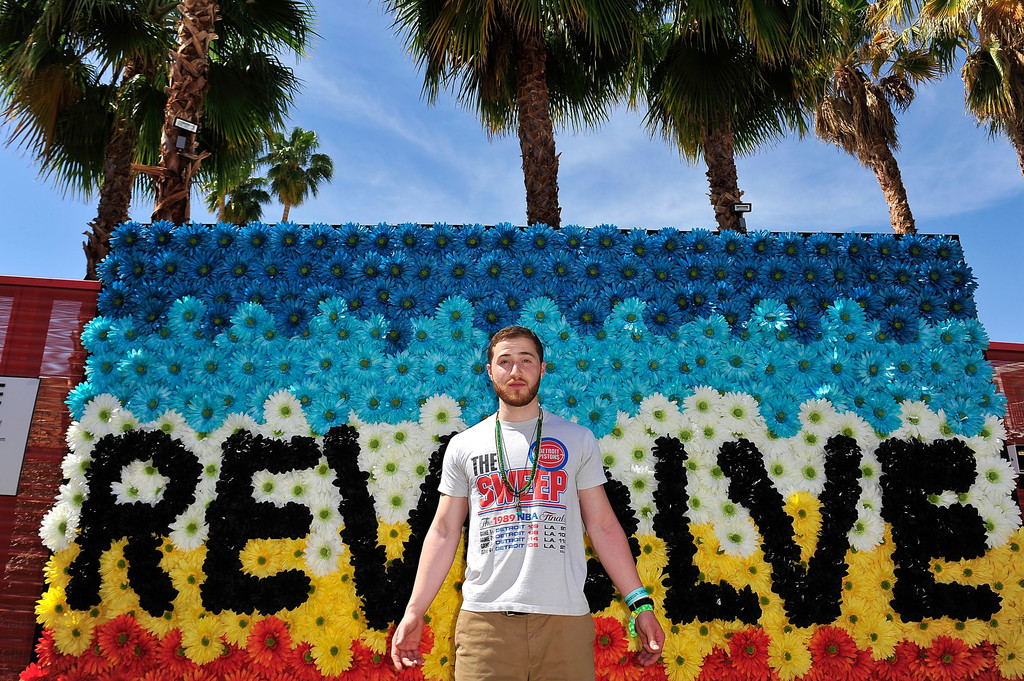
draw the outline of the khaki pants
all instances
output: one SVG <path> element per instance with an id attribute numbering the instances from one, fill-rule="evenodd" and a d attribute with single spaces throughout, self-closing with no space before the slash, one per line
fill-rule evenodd
<path id="1" fill-rule="evenodd" d="M 502 612 L 475 612 L 462 610 L 458 617 L 455 633 L 455 681 L 591 681 L 595 678 L 593 645 L 595 633 L 592 615 L 567 616 L 525 613 L 509 614 Z"/>

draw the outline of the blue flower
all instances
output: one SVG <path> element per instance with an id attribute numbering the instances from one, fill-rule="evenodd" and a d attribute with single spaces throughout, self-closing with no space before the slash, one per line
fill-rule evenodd
<path id="1" fill-rule="evenodd" d="M 288 337 L 303 333 L 307 328 L 310 315 L 308 308 L 301 300 L 283 300 L 273 306 L 273 310 L 276 326 L 280 329 L 282 334 Z"/>
<path id="2" fill-rule="evenodd" d="M 590 252 L 596 252 L 600 254 L 622 254 L 626 248 L 625 240 L 620 229 L 614 225 L 602 224 L 589 230 L 586 235 L 584 243 L 584 250 Z"/>
<path id="3" fill-rule="evenodd" d="M 829 259 L 837 255 L 842 251 L 838 240 L 834 235 L 826 233 L 813 233 L 807 237 L 806 244 L 808 252 L 821 259 Z"/>
<path id="4" fill-rule="evenodd" d="M 794 260 L 802 259 L 807 251 L 806 240 L 801 234 L 790 232 L 779 234 L 777 245 L 777 253 L 781 256 Z"/>
<path id="5" fill-rule="evenodd" d="M 448 225 L 440 222 L 435 222 L 430 231 L 427 243 L 428 247 L 426 252 L 440 255 L 451 253 L 456 244 L 456 240 L 455 229 Z"/>
<path id="6" fill-rule="evenodd" d="M 845 253 L 849 261 L 858 264 L 873 255 L 873 251 L 867 239 L 856 233 L 852 232 L 846 232 L 838 239 L 838 245 L 842 253 Z"/>
<path id="7" fill-rule="evenodd" d="M 352 395 L 350 404 L 362 420 L 374 423 L 380 422 L 383 416 L 384 405 L 384 401 L 377 386 L 372 384 L 363 384 Z"/>
<path id="8" fill-rule="evenodd" d="M 763 276 L 764 280 L 776 291 L 780 291 L 793 283 L 795 278 L 791 259 L 775 256 L 767 260 L 764 265 Z"/>
<path id="9" fill-rule="evenodd" d="M 355 223 L 350 222 L 339 227 L 337 231 L 337 245 L 353 253 L 362 251 L 364 245 L 368 243 L 369 238 L 368 231 L 360 225 Z"/>
<path id="10" fill-rule="evenodd" d="M 614 267 L 617 272 L 618 279 L 625 285 L 631 287 L 639 293 L 646 288 L 646 282 L 644 262 L 639 259 L 639 257 L 631 255 L 626 255 L 617 261 Z"/>
<path id="11" fill-rule="evenodd" d="M 556 243 L 555 234 L 555 230 L 548 226 L 543 224 L 534 224 L 526 228 L 525 242 L 529 251 L 536 253 L 542 253 L 552 249 Z"/>
<path id="12" fill-rule="evenodd" d="M 255 269 L 261 278 L 265 280 L 273 281 L 278 278 L 285 276 L 286 270 L 286 257 L 279 250 L 275 249 L 263 253 L 254 264 Z"/>
<path id="13" fill-rule="evenodd" d="M 918 274 L 915 265 L 902 261 L 894 261 L 888 266 L 884 275 L 887 281 L 891 282 L 895 286 L 901 287 L 909 291 L 917 286 L 918 282 Z"/>
<path id="14" fill-rule="evenodd" d="M 680 274 L 677 265 L 672 258 L 665 256 L 651 256 L 645 262 L 647 278 L 652 282 L 662 286 L 666 286 L 679 278 Z"/>
<path id="15" fill-rule="evenodd" d="M 934 294 L 928 291 L 922 291 L 916 297 L 914 304 L 921 318 L 927 320 L 936 320 L 945 318 L 947 314 L 943 297 Z"/>
<path id="16" fill-rule="evenodd" d="M 646 326 L 655 333 L 665 337 L 676 330 L 682 322 L 682 316 L 675 304 L 669 299 L 659 297 L 650 301 L 644 311 L 643 316 Z"/>
<path id="17" fill-rule="evenodd" d="M 944 303 L 949 312 L 950 316 L 959 319 L 965 319 L 977 317 L 977 311 L 976 304 L 972 296 L 967 293 L 957 292 L 953 292 L 946 296 Z"/>
<path id="18" fill-rule="evenodd" d="M 477 275 L 477 271 L 475 265 L 475 259 L 460 253 L 452 253 L 443 258 L 440 275 L 446 279 L 449 287 L 462 287 L 475 280 Z"/>
<path id="19" fill-rule="evenodd" d="M 713 295 L 713 291 L 707 284 L 700 282 L 697 282 L 685 285 L 688 292 L 689 306 L 688 310 L 683 310 L 684 314 L 689 314 L 696 318 L 700 318 L 713 313 L 713 307 L 711 303 Z"/>
<path id="20" fill-rule="evenodd" d="M 946 290 L 953 285 L 953 278 L 950 265 L 947 261 L 936 259 L 932 259 L 921 264 L 921 272 L 926 282 L 937 290 Z"/>
<path id="21" fill-rule="evenodd" d="M 795 272 L 798 279 L 805 286 L 817 287 L 822 286 L 827 286 L 832 283 L 830 274 L 818 258 L 811 256 L 806 256 L 799 259 L 795 262 Z"/>
<path id="22" fill-rule="evenodd" d="M 975 436 L 984 424 L 984 416 L 980 407 L 964 397 L 953 397 L 942 400 L 942 408 L 945 414 L 948 426 L 955 433 L 967 437 Z"/>
<path id="23" fill-rule="evenodd" d="M 594 299 L 605 315 L 613 309 L 619 303 L 630 297 L 630 293 L 623 284 L 617 282 L 613 282 L 604 286 L 597 291 Z"/>
<path id="24" fill-rule="evenodd" d="M 305 286 L 311 285 L 318 271 L 317 262 L 309 256 L 298 254 L 295 257 L 286 259 L 286 272 L 291 280 Z"/>
<path id="25" fill-rule="evenodd" d="M 326 435 L 332 427 L 347 424 L 347 400 L 343 403 L 332 396 L 319 395 L 314 401 L 309 412 L 308 422 L 311 430 L 321 436 Z"/>
<path id="26" fill-rule="evenodd" d="M 917 332 L 916 316 L 905 307 L 897 305 L 887 308 L 879 318 L 883 328 L 890 338 L 899 344 L 904 344 L 914 339 Z"/>
<path id="27" fill-rule="evenodd" d="M 677 254 L 681 253 L 685 243 L 682 232 L 675 228 L 668 227 L 658 230 L 651 238 L 651 249 L 654 254 L 670 258 L 674 258 Z"/>
<path id="28" fill-rule="evenodd" d="M 147 253 L 141 250 L 133 250 L 127 252 L 122 258 L 121 264 L 118 268 L 118 272 L 121 278 L 127 281 L 135 283 L 148 279 L 152 276 L 154 265 L 152 257 Z"/>
<path id="29" fill-rule="evenodd" d="M 562 250 L 573 253 L 579 250 L 583 245 L 587 232 L 584 228 L 577 225 L 569 225 L 563 227 L 556 231 L 556 237 L 553 244 L 557 250 Z"/>
<path id="30" fill-rule="evenodd" d="M 111 234 L 109 240 L 110 246 L 113 252 L 126 251 L 141 246 L 144 239 L 144 228 L 140 223 L 133 221 L 128 221 L 115 228 Z"/>
<path id="31" fill-rule="evenodd" d="M 254 254 L 242 251 L 230 253 L 226 259 L 225 264 L 226 272 L 229 278 L 236 281 L 246 278 L 253 267 L 254 260 L 258 262 L 255 258 Z"/>
<path id="32" fill-rule="evenodd" d="M 517 252 L 520 250 L 523 237 L 522 231 L 517 227 L 509 223 L 500 223 L 485 232 L 485 248 L 489 251 Z"/>
<path id="33" fill-rule="evenodd" d="M 419 406 L 415 398 L 410 392 L 408 387 L 397 382 L 384 383 L 380 396 L 383 403 L 382 414 L 384 420 L 389 423 L 394 424 L 415 418 L 419 410 Z"/>
<path id="34" fill-rule="evenodd" d="M 840 257 L 832 257 L 827 260 L 825 264 L 826 273 L 829 279 L 842 289 L 849 290 L 860 283 L 860 272 L 856 269 L 852 267 L 847 259 Z"/>
<path id="35" fill-rule="evenodd" d="M 751 256 L 761 259 L 765 259 L 774 256 L 776 249 L 776 236 L 767 230 L 759 230 L 747 234 L 747 250 Z"/>
<path id="36" fill-rule="evenodd" d="M 163 220 L 152 223 L 147 230 L 144 231 L 150 244 L 157 249 L 161 249 L 172 245 L 173 237 L 175 231 L 178 227 L 174 223 L 166 220 Z"/>
<path id="37" fill-rule="evenodd" d="M 403 350 L 408 346 L 411 335 L 411 325 L 407 317 L 402 316 L 391 319 L 390 323 L 390 327 L 387 331 L 385 338 L 386 343 L 385 352 L 392 354 Z"/>
<path id="38" fill-rule="evenodd" d="M 167 303 L 163 298 L 154 296 L 148 296 L 142 300 L 137 307 L 134 316 L 138 323 L 140 332 L 148 335 L 154 333 L 165 322 L 168 309 Z"/>
<path id="39" fill-rule="evenodd" d="M 112 317 L 118 317 L 124 314 L 128 301 L 129 292 L 127 286 L 120 282 L 113 282 L 103 287 L 98 298 L 98 310 L 101 315 Z"/>
<path id="40" fill-rule="evenodd" d="M 457 245 L 459 250 L 466 253 L 475 253 L 485 249 L 485 229 L 483 225 L 479 224 L 473 224 L 471 225 L 465 225 L 456 232 L 453 232 L 453 236 Z"/>
<path id="41" fill-rule="evenodd" d="M 173 250 L 168 250 L 157 255 L 154 261 L 154 272 L 160 276 L 165 278 L 171 280 L 182 271 L 184 262 L 181 256 Z"/>
<path id="42" fill-rule="evenodd" d="M 200 393 L 191 396 L 185 405 L 184 416 L 191 427 L 198 432 L 208 433 L 216 429 L 223 421 L 226 415 L 223 401 L 208 393 Z"/>
<path id="43" fill-rule="evenodd" d="M 793 437 L 800 429 L 800 423 L 798 417 L 799 400 L 794 396 L 773 393 L 766 397 L 760 406 L 760 411 L 765 420 L 766 427 L 776 436 L 782 438 Z"/>
<path id="44" fill-rule="evenodd" d="M 512 323 L 514 317 L 503 300 L 496 296 L 486 298 L 475 306 L 474 323 L 489 335 Z"/>
<path id="45" fill-rule="evenodd" d="M 875 256 L 883 261 L 887 261 L 894 257 L 898 250 L 897 239 L 891 234 L 880 233 L 872 235 L 869 243 L 875 252 Z"/>
<path id="46" fill-rule="evenodd" d="M 953 238 L 943 236 L 933 240 L 934 246 L 934 257 L 942 261 L 949 263 L 956 263 L 962 261 L 964 256 L 963 249 L 959 241 Z"/>
<path id="47" fill-rule="evenodd" d="M 369 229 L 368 240 L 368 244 L 373 250 L 382 255 L 386 255 L 392 251 L 396 245 L 396 237 L 394 227 L 387 223 L 381 222 Z"/>
<path id="48" fill-rule="evenodd" d="M 682 260 L 679 265 L 681 274 L 683 278 L 692 282 L 703 281 L 707 281 L 711 276 L 711 266 L 706 255 L 688 254 Z"/>
<path id="49" fill-rule="evenodd" d="M 749 286 L 764 280 L 763 260 L 759 257 L 751 256 L 745 256 L 734 261 L 733 273 L 738 285 L 745 285 Z"/>
<path id="50" fill-rule="evenodd" d="M 439 324 L 434 318 L 418 318 L 412 320 L 411 324 L 409 340 L 409 346 L 417 351 L 424 350 L 435 346 L 435 341 L 440 332 Z"/>
<path id="51" fill-rule="evenodd" d="M 703 255 L 710 254 L 717 247 L 717 242 L 712 232 L 704 229 L 694 229 L 684 234 L 684 251 L 688 253 L 692 252 L 697 255 Z"/>
<path id="52" fill-rule="evenodd" d="M 745 235 L 735 231 L 729 230 L 723 230 L 719 235 L 719 246 L 722 253 L 730 258 L 737 258 L 744 257 L 749 253 L 748 248 L 747 239 Z"/>
<path id="53" fill-rule="evenodd" d="M 280 223 L 272 227 L 270 233 L 270 247 L 282 254 L 286 256 L 296 253 L 300 246 L 303 228 L 291 222 Z"/>
<path id="54" fill-rule="evenodd" d="M 481 281 L 485 283 L 490 290 L 495 290 L 500 282 L 510 276 L 510 264 L 508 254 L 503 252 L 490 252 L 485 254 L 479 259 L 477 267 Z"/>
<path id="55" fill-rule="evenodd" d="M 878 293 L 878 298 L 881 304 L 885 308 L 898 307 L 905 307 L 910 304 L 911 300 L 905 289 L 897 286 L 890 285 L 881 289 Z"/>
<path id="56" fill-rule="evenodd" d="M 301 251 L 305 254 L 321 258 L 335 251 L 338 245 L 338 236 L 336 230 L 332 226 L 321 223 L 315 223 L 301 230 L 299 234 Z"/>
<path id="57" fill-rule="evenodd" d="M 625 236 L 624 243 L 625 251 L 638 258 L 644 258 L 650 253 L 652 245 L 652 238 L 645 230 L 639 229 L 631 229 Z"/>
<path id="58" fill-rule="evenodd" d="M 231 223 L 218 222 L 213 228 L 210 237 L 210 243 L 217 251 L 229 251 L 234 249 L 241 238 L 241 231 L 238 225 Z"/>
<path id="59" fill-rule="evenodd" d="M 97 275 L 100 281 L 105 284 L 109 284 L 122 278 L 121 274 L 121 270 L 125 263 L 125 257 L 128 255 L 126 250 L 123 257 L 120 252 L 111 252 L 104 258 L 100 262 L 97 266 Z"/>
<path id="60" fill-rule="evenodd" d="M 583 417 L 580 422 L 591 430 L 598 439 L 612 432 L 615 426 L 617 413 L 613 406 L 601 399 L 587 398 L 580 407 Z"/>
<path id="61" fill-rule="evenodd" d="M 732 261 L 727 255 L 720 253 L 716 253 L 708 258 L 709 277 L 707 281 L 714 282 L 723 282 L 730 278 Z"/>
<path id="62" fill-rule="evenodd" d="M 932 242 L 932 238 L 917 234 L 908 234 L 901 237 L 898 242 L 899 245 L 897 255 L 901 258 L 906 259 L 912 262 L 919 263 L 933 257 L 934 253 Z"/>
<path id="63" fill-rule="evenodd" d="M 238 241 L 245 251 L 249 254 L 247 257 L 251 257 L 256 254 L 261 252 L 267 247 L 270 242 L 271 236 L 271 227 L 265 224 L 258 222 L 253 222 L 241 228 Z"/>
<path id="64" fill-rule="evenodd" d="M 263 279 L 256 279 L 246 283 L 242 291 L 241 302 L 245 302 L 256 303 L 262 305 L 268 304 L 277 298 L 277 288 L 271 283 Z"/>

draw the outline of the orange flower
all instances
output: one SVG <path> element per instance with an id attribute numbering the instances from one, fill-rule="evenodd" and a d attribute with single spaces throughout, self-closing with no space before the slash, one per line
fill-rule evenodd
<path id="1" fill-rule="evenodd" d="M 307 642 L 303 642 L 291 651 L 290 657 L 289 668 L 294 675 L 297 681 L 322 681 L 322 676 L 316 665 L 311 648 L 311 644 Z"/>
<path id="2" fill-rule="evenodd" d="M 628 650 L 628 643 L 622 625 L 617 619 L 610 617 L 594 617 L 595 627 L 595 638 L 594 643 L 595 667 L 599 670 L 616 663 L 624 657 Z"/>
<path id="3" fill-rule="evenodd" d="M 279 670 L 285 668 L 292 646 L 292 641 L 286 625 L 283 621 L 276 617 L 270 616 L 253 625 L 246 642 L 246 650 L 254 663 L 259 666 L 269 670 Z"/>
<path id="4" fill-rule="evenodd" d="M 733 678 L 735 672 L 727 652 L 719 647 L 715 647 L 713 651 L 706 656 L 696 681 L 719 681 Z"/>
<path id="5" fill-rule="evenodd" d="M 597 681 L 640 681 L 643 674 L 643 668 L 636 663 L 632 655 L 628 654 L 609 664 L 602 666 L 595 665 L 595 677 Z"/>
<path id="6" fill-rule="evenodd" d="M 171 629 L 160 641 L 156 650 L 156 663 L 162 669 L 166 670 L 175 678 L 182 678 L 197 668 L 194 662 L 188 658 L 182 643 L 182 635 L 180 629 Z"/>
<path id="7" fill-rule="evenodd" d="M 120 666 L 134 666 L 142 658 L 151 656 L 155 642 L 153 635 L 141 628 L 133 617 L 127 614 L 122 614 L 107 622 L 97 628 L 97 641 L 100 651 L 112 664 Z"/>
<path id="8" fill-rule="evenodd" d="M 812 637 L 808 646 L 812 656 L 813 664 L 811 673 L 822 679 L 841 679 L 849 676 L 858 662 L 858 650 L 856 644 L 847 632 L 843 629 L 831 625 L 820 628 Z"/>
<path id="9" fill-rule="evenodd" d="M 751 627 L 742 631 L 734 633 L 729 641 L 729 655 L 735 669 L 743 676 L 751 681 L 762 681 L 770 678 L 771 672 L 768 662 L 768 650 L 770 638 L 760 627 Z"/>
<path id="10" fill-rule="evenodd" d="M 969 649 L 961 640 L 951 638 L 947 636 L 939 636 L 934 641 L 932 646 L 925 652 L 924 661 L 929 671 L 929 678 L 939 681 L 956 681 L 967 678 L 971 665 Z"/>

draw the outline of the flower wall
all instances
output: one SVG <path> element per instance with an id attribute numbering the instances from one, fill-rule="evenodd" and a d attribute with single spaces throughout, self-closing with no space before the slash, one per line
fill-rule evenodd
<path id="1" fill-rule="evenodd" d="M 387 660 L 389 626 L 401 615 L 436 501 L 441 457 L 449 436 L 495 410 L 483 352 L 489 333 L 514 322 L 530 327 L 544 340 L 548 365 L 541 395 L 545 408 L 588 425 L 599 438 L 611 501 L 632 540 L 640 572 L 668 634 L 663 662 L 646 669 L 634 665 L 624 605 L 592 555 L 586 593 L 596 617 L 595 661 L 601 679 L 999 679 L 1024 675 L 1024 535 L 1012 498 L 1012 469 L 1001 457 L 1003 404 L 982 354 L 988 342 L 973 305 L 974 280 L 955 239 L 928 236 L 730 233 L 496 226 L 141 225 L 129 223 L 117 230 L 101 273 L 100 315 L 86 327 L 87 376 L 67 399 L 75 421 L 67 434 L 66 481 L 40 532 L 52 556 L 37 614 L 45 630 L 26 678 L 451 679 L 462 555 L 428 614 L 424 667 L 397 673 Z"/>

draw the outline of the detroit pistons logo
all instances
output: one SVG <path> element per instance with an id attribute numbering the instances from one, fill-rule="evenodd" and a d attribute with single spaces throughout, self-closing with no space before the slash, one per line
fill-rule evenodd
<path id="1" fill-rule="evenodd" d="M 538 468 L 549 471 L 555 471 L 563 469 L 568 461 L 568 451 L 564 444 L 558 440 L 553 438 L 543 438 L 540 448 L 540 454 L 538 462 Z"/>

